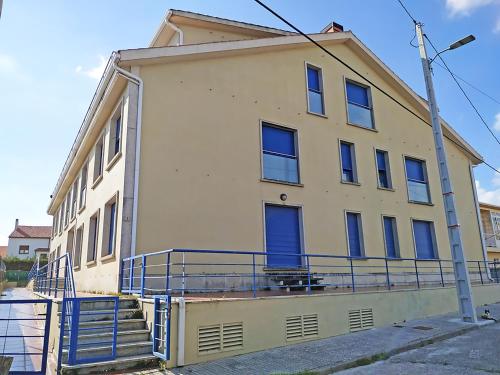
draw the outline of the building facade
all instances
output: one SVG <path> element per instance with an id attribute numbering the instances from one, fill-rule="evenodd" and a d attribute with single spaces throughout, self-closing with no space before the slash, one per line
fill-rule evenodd
<path id="1" fill-rule="evenodd" d="M 51 226 L 32 226 L 20 225 L 18 220 L 16 218 L 15 227 L 8 239 L 7 256 L 25 259 L 33 258 L 37 256 L 37 254 L 48 252 L 50 244 L 51 230 Z"/>
<path id="2" fill-rule="evenodd" d="M 500 206 L 484 203 L 480 203 L 480 210 L 482 223 L 483 235 L 485 243 L 487 249 L 488 261 L 493 262 L 500 262 Z"/>
<path id="3" fill-rule="evenodd" d="M 69 251 L 74 261 L 76 289 L 84 291 L 119 291 L 120 260 L 133 255 L 174 248 L 267 251 L 266 269 L 303 267 L 301 253 L 365 257 L 444 259 L 451 258 L 432 130 L 425 120 L 429 118 L 427 103 L 415 93 L 350 32 L 334 26 L 312 37 L 375 84 L 369 83 L 300 36 L 291 32 L 181 11 L 170 11 L 148 48 L 120 51 L 112 55 L 55 189 L 47 212 L 54 217 L 51 247 L 52 257 Z M 484 260 L 472 167 L 482 162 L 481 156 L 442 120 L 446 147 L 463 233 L 464 248 L 468 259 Z"/>

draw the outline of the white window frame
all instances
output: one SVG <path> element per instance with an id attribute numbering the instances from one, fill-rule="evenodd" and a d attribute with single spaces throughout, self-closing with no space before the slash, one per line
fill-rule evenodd
<path id="1" fill-rule="evenodd" d="M 377 132 L 378 130 L 376 126 L 375 118 L 374 113 L 374 107 L 372 95 L 370 86 L 359 82 L 351 78 L 344 76 L 344 95 L 345 101 L 346 119 L 346 123 L 351 126 L 357 127 L 359 128 Z M 372 123 L 373 127 L 369 128 L 362 125 L 351 122 L 349 116 L 349 103 L 347 95 L 347 83 L 349 82 L 358 86 L 366 88 L 367 90 L 369 104 L 369 108 L 362 106 L 365 108 L 370 110 Z"/>
<path id="2" fill-rule="evenodd" d="M 427 160 L 417 157 L 411 155 L 403 154 L 403 161 L 404 175 L 406 186 L 408 201 L 409 203 L 425 205 L 433 205 L 432 195 L 431 193 L 429 177 L 427 169 Z M 410 194 L 408 183 L 407 171 L 406 166 L 406 158 L 422 162 L 424 167 L 423 169 L 425 181 L 427 186 L 427 193 L 429 198 L 429 202 L 415 201 L 411 199 Z"/>
<path id="3" fill-rule="evenodd" d="M 344 184 L 356 185 L 360 185 L 359 177 L 358 174 L 357 169 L 356 151 L 355 149 L 356 147 L 354 142 L 344 139 L 338 139 L 339 167 L 340 165 L 340 182 Z M 348 144 L 350 145 L 351 159 L 353 166 L 353 181 L 351 182 L 343 179 L 343 168 L 342 155 L 342 151 L 341 147 L 342 143 Z"/>
<path id="4" fill-rule="evenodd" d="M 379 189 L 386 190 L 394 191 L 391 169 L 390 160 L 388 151 L 380 148 L 375 147 L 374 150 L 375 165 L 376 171 L 377 186 Z M 384 187 L 380 185 L 380 182 L 378 172 L 378 164 L 377 151 L 383 152 L 385 157 L 386 167 L 387 171 L 388 187 Z"/>
<path id="5" fill-rule="evenodd" d="M 305 61 L 305 69 L 306 91 L 307 113 L 318 116 L 323 117 L 327 117 L 326 112 L 326 106 L 324 88 L 323 69 L 319 66 L 315 64 Z M 308 71 L 309 67 L 313 69 L 318 71 L 319 75 L 320 85 L 320 92 L 322 100 L 323 112 L 321 113 L 315 112 L 311 110 L 310 102 L 309 97 L 309 92 Z"/>

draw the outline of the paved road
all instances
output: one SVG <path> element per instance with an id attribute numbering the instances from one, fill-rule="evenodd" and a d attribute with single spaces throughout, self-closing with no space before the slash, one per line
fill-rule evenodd
<path id="1" fill-rule="evenodd" d="M 500 324 L 486 325 L 480 329 L 441 342 L 400 354 L 383 361 L 377 362 L 371 365 L 356 368 L 335 373 L 345 375 L 370 375 L 374 374 L 395 375 L 432 375 L 436 374 L 443 375 L 490 375 L 494 373 L 500 374 Z"/>

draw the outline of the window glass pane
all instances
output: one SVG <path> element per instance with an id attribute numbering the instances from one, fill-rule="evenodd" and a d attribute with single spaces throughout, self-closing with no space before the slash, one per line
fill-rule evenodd
<path id="1" fill-rule="evenodd" d="M 342 168 L 353 170 L 352 169 L 352 154 L 351 149 L 352 145 L 347 143 L 341 143 L 341 148 Z"/>
<path id="2" fill-rule="evenodd" d="M 359 220 L 359 214 L 353 213 L 347 213 L 348 238 L 349 242 L 349 252 L 350 256 L 354 256 L 358 257 L 362 256 L 360 235 Z"/>
<path id="3" fill-rule="evenodd" d="M 308 92 L 309 100 L 309 111 L 315 113 L 324 114 L 323 99 L 322 93 L 314 92 L 315 91 L 310 91 Z"/>
<path id="4" fill-rule="evenodd" d="M 319 92 L 321 90 L 320 87 L 320 74 L 318 69 L 315 69 L 311 67 L 307 67 L 308 88 Z"/>
<path id="5" fill-rule="evenodd" d="M 346 85 L 348 102 L 353 103 L 367 107 L 370 107 L 369 102 L 368 93 L 368 89 L 359 85 L 355 84 L 351 82 L 347 82 Z"/>
<path id="6" fill-rule="evenodd" d="M 295 151 L 295 141 L 294 132 L 269 126 L 262 126 L 263 146 L 263 150 L 292 156 L 296 156 Z"/>
<path id="7" fill-rule="evenodd" d="M 379 151 L 376 151 L 377 163 L 378 170 L 386 170 L 386 152 L 377 150 Z"/>
<path id="8" fill-rule="evenodd" d="M 371 110 L 352 103 L 348 103 L 348 111 L 349 123 L 359 125 L 368 128 L 373 128 L 372 115 Z"/>
<path id="9" fill-rule="evenodd" d="M 424 165 L 423 161 L 407 158 L 405 159 L 407 179 L 408 178 L 409 179 L 425 182 Z"/>
<path id="10" fill-rule="evenodd" d="M 116 203 L 112 203 L 109 209 L 110 210 L 109 227 L 108 249 L 108 254 L 112 253 L 114 249 L 115 233 L 115 219 Z"/>
<path id="11" fill-rule="evenodd" d="M 409 199 L 412 201 L 429 203 L 430 201 L 429 193 L 427 184 L 413 181 L 407 181 L 408 185 Z"/>
<path id="12" fill-rule="evenodd" d="M 299 183 L 298 168 L 298 164 L 297 159 L 280 156 L 264 153 L 263 160 L 264 178 L 273 180 L 290 182 L 293 183 Z"/>
<path id="13" fill-rule="evenodd" d="M 121 126 L 121 116 L 120 116 L 116 119 L 115 128 L 115 138 L 114 151 L 115 155 L 119 152 L 120 148 L 120 144 Z"/>
<path id="14" fill-rule="evenodd" d="M 396 227 L 395 219 L 391 217 L 384 217 L 383 221 L 384 223 L 384 230 L 386 247 L 387 253 L 387 257 L 395 258 L 399 256 L 397 252 Z"/>
<path id="15" fill-rule="evenodd" d="M 414 234 L 417 258 L 424 259 L 436 259 L 436 252 L 434 248 L 433 234 L 432 227 L 432 223 L 430 222 L 414 220 L 413 225 Z"/>

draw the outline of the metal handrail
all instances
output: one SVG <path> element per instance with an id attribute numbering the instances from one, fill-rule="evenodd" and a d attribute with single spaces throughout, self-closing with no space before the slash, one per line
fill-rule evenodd
<path id="1" fill-rule="evenodd" d="M 160 251 L 142 254 L 123 259 L 121 263 L 120 290 L 126 294 L 139 294 L 143 297 L 147 294 L 163 294 L 213 292 L 250 291 L 255 297 L 258 290 L 283 289 L 287 285 L 261 285 L 271 277 L 286 277 L 301 274 L 308 277 L 301 281 L 309 293 L 318 288 L 317 279 L 330 278 L 330 283 L 322 283 L 321 287 L 350 288 L 353 292 L 362 287 L 380 287 L 381 283 L 376 279 L 377 275 L 384 275 L 384 287 L 390 290 L 398 285 L 413 285 L 417 288 L 432 284 L 444 286 L 455 283 L 452 259 L 431 259 L 380 257 L 376 256 L 359 257 L 324 254 L 303 254 L 279 253 L 278 256 L 302 258 L 301 267 L 284 270 L 268 268 L 266 264 L 257 262 L 257 257 L 267 257 L 269 253 L 262 251 L 169 249 Z M 491 263 L 484 260 L 471 260 L 466 262 L 471 274 L 477 276 L 475 282 L 483 284 L 491 282 L 487 276 L 487 268 L 491 268 Z M 224 279 L 224 283 L 238 278 L 243 279 L 242 285 L 227 287 L 197 287 L 186 285 L 189 282 L 209 284 L 215 280 Z M 248 262 L 233 261 L 224 263 L 224 258 L 210 259 L 215 254 L 226 256 L 241 256 L 248 257 Z M 186 261 L 187 254 L 204 254 L 204 260 L 193 262 Z M 313 264 L 318 258 L 327 261 L 342 260 L 345 264 Z M 151 261 L 151 258 L 165 256 L 165 261 L 161 263 Z M 212 267 L 218 267 L 223 269 L 217 272 L 204 271 Z M 236 267 L 248 267 L 246 272 L 238 272 Z M 174 261 L 175 254 L 182 254 L 182 260 Z M 190 267 L 196 267 L 202 271 L 190 272 Z M 181 283 L 180 286 L 173 285 L 176 281 Z M 375 279 L 371 284 L 369 278 Z M 372 262 L 382 262 L 377 265 Z M 368 281 L 362 283 L 363 278 Z M 334 280 L 340 278 L 341 282 Z M 349 282 L 344 281 L 348 278 Z"/>
<path id="2" fill-rule="evenodd" d="M 62 297 L 76 297 L 76 292 L 73 271 L 72 262 L 70 254 L 67 253 L 49 262 L 44 266 L 38 267 L 34 279 L 34 291 L 48 296 L 52 296 L 56 298 L 62 294 Z"/>

